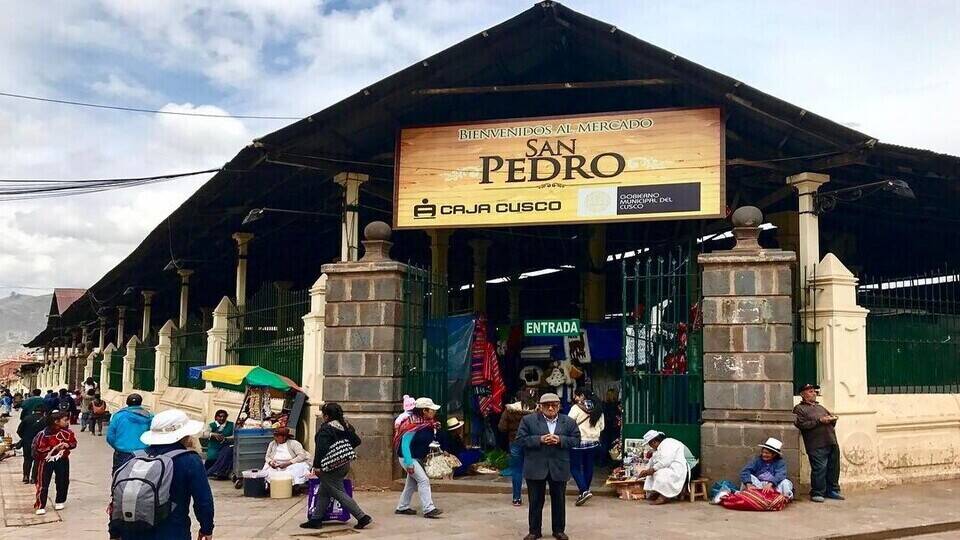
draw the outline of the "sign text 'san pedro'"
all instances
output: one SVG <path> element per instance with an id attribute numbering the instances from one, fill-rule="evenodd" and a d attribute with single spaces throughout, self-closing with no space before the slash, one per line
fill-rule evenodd
<path id="1" fill-rule="evenodd" d="M 395 227 L 400 228 L 423 228 L 631 221 L 722 217 L 724 206 L 723 126 L 719 109 L 715 108 L 620 112 L 585 116 L 494 121 L 478 124 L 404 128 L 399 135 L 395 187 Z"/>

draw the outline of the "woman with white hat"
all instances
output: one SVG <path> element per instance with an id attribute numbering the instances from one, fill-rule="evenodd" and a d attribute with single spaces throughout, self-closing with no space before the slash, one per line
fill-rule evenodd
<path id="1" fill-rule="evenodd" d="M 645 478 L 644 489 L 650 496 L 650 503 L 655 505 L 664 504 L 679 495 L 690 477 L 692 467 L 696 465 L 696 460 L 686 446 L 681 442 L 675 439 L 666 437 L 665 433 L 655 430 L 648 430 L 642 438 L 642 444 L 650 446 L 654 451 L 647 469 L 640 472 L 639 477 Z"/>
<path id="2" fill-rule="evenodd" d="M 414 492 L 418 492 L 424 518 L 436 519 L 443 513 L 433 502 L 430 482 L 421 462 L 428 455 L 430 443 L 434 441 L 439 424 L 435 419 L 440 406 L 435 404 L 431 398 L 422 397 L 417 399 L 409 417 L 402 421 L 395 431 L 393 445 L 401 465 L 406 473 L 406 481 L 395 513 L 401 515 L 417 515 L 416 511 L 410 506 Z"/>
<path id="3" fill-rule="evenodd" d="M 198 540 L 210 540 L 213 534 L 214 522 L 214 502 L 202 459 L 199 453 L 199 444 L 195 437 L 204 429 L 203 423 L 188 418 L 184 411 L 171 409 L 159 413 L 152 418 L 150 430 L 142 434 L 140 440 L 148 446 L 145 450 L 147 456 L 158 456 L 172 453 L 173 472 L 169 489 L 170 514 L 148 530 L 125 530 L 113 514 L 109 528 L 110 538 L 125 540 L 191 540 L 191 521 L 189 515 L 190 502 L 192 498 L 195 516 L 199 524 Z M 124 513 L 122 507 L 125 501 L 114 498 L 111 507 L 116 513 Z M 122 474 L 123 469 L 137 462 L 135 458 L 116 474 Z"/>
<path id="4" fill-rule="evenodd" d="M 759 455 L 749 462 L 741 471 L 740 478 L 744 486 L 751 486 L 766 491 L 776 491 L 788 499 L 793 499 L 793 484 L 787 477 L 787 464 L 782 458 L 782 442 L 775 438 L 768 438 L 766 442 L 759 445 L 760 451 Z"/>

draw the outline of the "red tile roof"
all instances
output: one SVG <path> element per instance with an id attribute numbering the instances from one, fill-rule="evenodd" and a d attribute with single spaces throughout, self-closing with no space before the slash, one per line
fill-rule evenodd
<path id="1" fill-rule="evenodd" d="M 65 312 L 67 308 L 86 293 L 86 289 L 70 288 L 56 288 L 54 291 L 54 301 L 55 299 L 58 314 L 61 314 Z"/>

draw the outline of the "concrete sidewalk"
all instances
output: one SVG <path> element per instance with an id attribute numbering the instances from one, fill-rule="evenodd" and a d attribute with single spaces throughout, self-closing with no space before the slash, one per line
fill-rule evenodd
<path id="1" fill-rule="evenodd" d="M 572 497 L 567 502 L 567 533 L 573 538 L 596 540 L 635 538 L 893 538 L 929 532 L 932 538 L 960 537 L 960 480 L 850 494 L 849 501 L 816 504 L 804 501 L 794 502 L 783 512 L 762 514 L 730 511 L 703 503 L 676 503 L 659 507 L 598 495 L 585 507 L 574 507 Z M 446 511 L 441 520 L 393 515 L 397 492 L 358 492 L 355 498 L 375 520 L 369 529 L 357 532 L 348 526 L 331 526 L 320 531 L 304 531 L 297 526 L 305 519 L 305 497 L 283 500 L 245 498 L 227 482 L 213 482 L 216 505 L 215 539 L 261 539 L 346 537 L 406 540 L 497 538 L 521 538 L 526 532 L 527 507 L 512 508 L 509 495 L 435 493 L 436 503 Z M 20 484 L 20 458 L 0 462 L 0 486 L 5 527 L 0 530 L 0 538 L 22 538 L 25 532 L 36 538 L 54 537 L 78 540 L 106 538 L 106 508 L 108 496 L 111 453 L 103 438 L 78 432 L 79 446 L 71 458 L 72 478 L 67 508 L 59 513 L 51 511 L 41 520 L 31 519 L 33 487 Z M 545 510 L 545 532 L 549 532 L 549 509 Z"/>

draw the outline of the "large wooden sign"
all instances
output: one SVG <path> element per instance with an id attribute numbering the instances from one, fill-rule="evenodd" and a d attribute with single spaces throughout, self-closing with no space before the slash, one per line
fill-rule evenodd
<path id="1" fill-rule="evenodd" d="M 420 127 L 401 129 L 397 143 L 394 220 L 395 228 L 443 228 L 709 218 L 724 216 L 724 131 L 719 108 L 619 112 L 579 116 L 500 120 L 475 124 Z"/>

